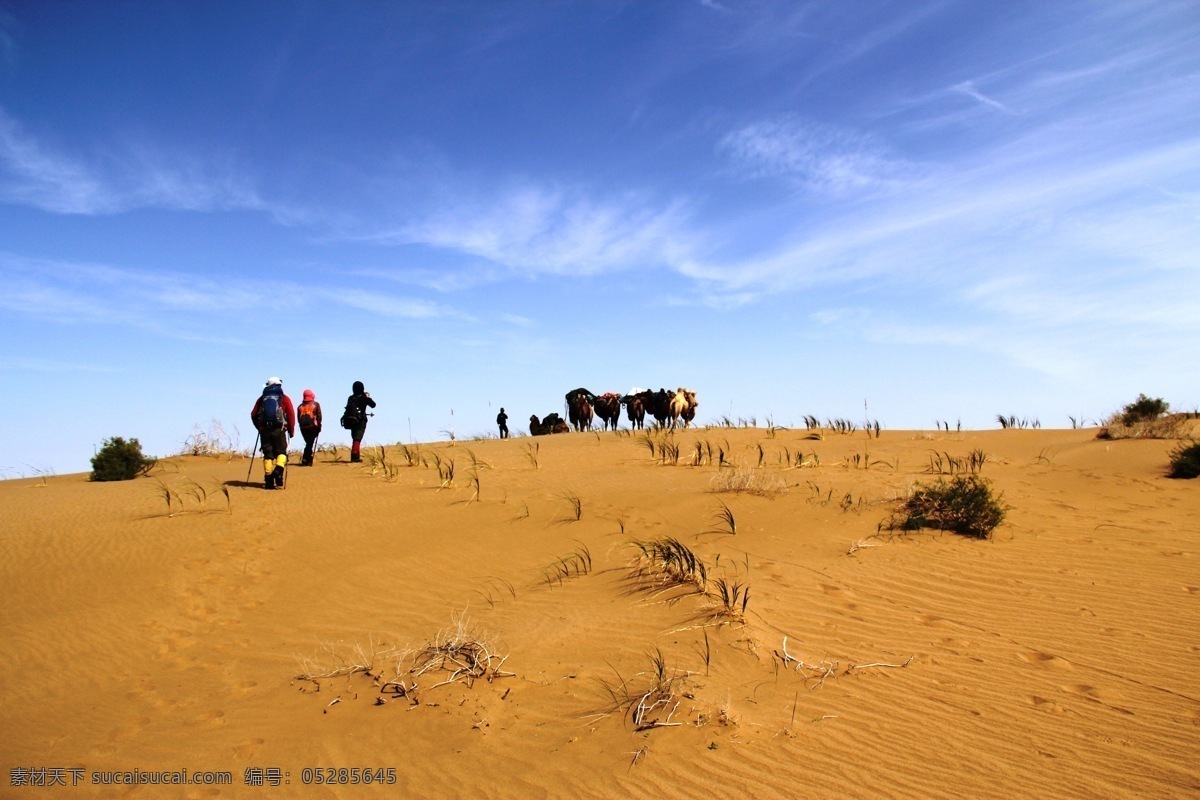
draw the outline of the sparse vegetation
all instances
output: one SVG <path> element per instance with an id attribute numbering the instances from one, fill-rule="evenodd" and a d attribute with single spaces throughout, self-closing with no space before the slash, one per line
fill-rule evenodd
<path id="1" fill-rule="evenodd" d="M 1169 404 L 1161 398 L 1149 398 L 1142 392 L 1135 401 L 1123 407 L 1119 420 L 1122 424 L 1129 426 L 1140 423 L 1154 421 L 1167 414 L 1169 410 Z"/>
<path id="2" fill-rule="evenodd" d="M 479 679 L 490 681 L 515 675 L 502 669 L 508 655 L 500 653 L 497 647 L 486 634 L 475 629 L 464 614 L 452 615 L 452 626 L 438 632 L 434 639 L 418 649 L 402 649 L 377 643 L 372 639 L 367 647 L 323 645 L 321 653 L 314 657 L 298 659 L 301 670 L 295 679 L 311 682 L 319 692 L 322 680 L 360 675 L 369 679 L 378 691 L 377 705 L 384 703 L 386 697 L 405 698 L 414 705 L 419 704 L 417 679 L 428 674 L 448 676 L 426 689 L 430 690 L 453 683 L 460 683 L 470 687 Z M 339 696 L 329 705 L 339 702 Z"/>
<path id="3" fill-rule="evenodd" d="M 716 612 L 711 616 L 712 621 L 725 621 L 744 622 L 750 595 L 750 585 L 736 581 L 723 578 L 718 578 L 711 582 L 712 590 L 706 594 L 716 604 Z"/>
<path id="4" fill-rule="evenodd" d="M 720 507 L 715 514 L 713 520 L 716 527 L 710 529 L 705 533 L 715 533 L 735 535 L 737 531 L 736 519 L 732 511 L 726 503 L 721 502 Z"/>
<path id="5" fill-rule="evenodd" d="M 568 503 L 570 516 L 559 519 L 555 521 L 560 524 L 580 521 L 582 518 L 582 502 L 580 497 L 574 492 L 570 490 L 566 490 L 559 494 L 560 498 Z"/>
<path id="6" fill-rule="evenodd" d="M 540 443 L 536 442 L 526 444 L 526 456 L 534 470 L 540 469 L 539 457 L 540 455 Z"/>
<path id="7" fill-rule="evenodd" d="M 93 469 L 90 480 L 100 482 L 129 480 L 148 473 L 157 464 L 157 460 L 144 455 L 138 439 L 134 438 L 127 441 L 121 437 L 114 437 L 106 440 L 91 461 Z"/>
<path id="8" fill-rule="evenodd" d="M 648 679 L 635 689 L 614 669 L 615 681 L 599 680 L 601 686 L 608 698 L 609 703 L 602 715 L 621 713 L 624 719 L 633 725 L 635 731 L 644 731 L 660 727 L 676 727 L 684 723 L 671 720 L 683 699 L 682 686 L 688 675 L 667 667 L 666 658 L 657 646 L 649 655 L 652 667 L 650 671 L 637 675 Z"/>
<path id="9" fill-rule="evenodd" d="M 567 555 L 558 558 L 543 570 L 543 578 L 548 586 L 553 586 L 555 582 L 560 586 L 566 578 L 583 576 L 590 573 L 592 568 L 592 557 L 589 549 L 586 545 L 581 543 L 579 548 Z"/>
<path id="10" fill-rule="evenodd" d="M 1170 454 L 1170 466 L 1168 477 L 1180 479 L 1189 479 L 1200 477 L 1200 443 L 1194 441 L 1187 444 L 1180 443 Z"/>
<path id="11" fill-rule="evenodd" d="M 707 571 L 703 563 L 686 545 L 674 538 L 662 538 L 648 541 L 633 543 L 638 552 L 630 567 L 630 578 L 639 582 L 649 582 L 651 590 L 661 591 L 676 587 L 686 587 L 702 593 L 707 587 Z"/>
<path id="12" fill-rule="evenodd" d="M 993 492 L 988 481 L 975 475 L 953 477 L 949 482 L 942 481 L 932 484 L 917 484 L 897 515 L 884 525 L 890 529 L 913 530 L 928 528 L 952 531 L 972 538 L 987 539 L 1006 516 L 1007 508 Z"/>
<path id="13" fill-rule="evenodd" d="M 761 469 L 749 468 L 738 468 L 733 470 L 725 470 L 717 472 L 710 481 L 710 491 L 714 493 L 743 493 L 767 497 L 786 494 L 788 490 L 784 480 Z"/>
<path id="14" fill-rule="evenodd" d="M 414 679 L 432 672 L 450 675 L 434 685 L 430 689 L 460 681 L 469 687 L 479 678 L 489 682 L 502 677 L 513 677 L 514 673 L 506 672 L 501 669 L 509 656 L 499 654 L 496 646 L 485 633 L 476 630 L 464 614 L 452 615 L 452 627 L 441 630 L 432 641 L 415 652 L 409 671 Z M 404 658 L 400 657 L 396 671 L 400 673 Z M 406 683 L 393 681 L 398 688 L 407 688 Z"/>
<path id="15" fill-rule="evenodd" d="M 988 460 L 987 453 L 977 448 L 971 451 L 967 456 L 955 457 L 946 452 L 931 451 L 929 465 L 926 471 L 934 474 L 951 475 L 962 473 L 977 474 L 981 472 L 984 465 Z"/>
<path id="16" fill-rule="evenodd" d="M 212 418 L 208 429 L 204 430 L 198 422 L 194 426 L 193 433 L 183 440 L 180 455 L 205 456 L 224 456 L 230 458 L 240 455 L 237 444 L 232 436 L 226 433 L 221 422 Z"/>
<path id="17" fill-rule="evenodd" d="M 1168 414 L 1169 404 L 1159 398 L 1149 398 L 1141 393 L 1137 400 L 1127 405 L 1103 421 L 1097 438 L 1114 440 L 1132 438 L 1155 439 L 1182 439 L 1190 433 L 1188 422 L 1191 415 L 1185 414 Z"/>

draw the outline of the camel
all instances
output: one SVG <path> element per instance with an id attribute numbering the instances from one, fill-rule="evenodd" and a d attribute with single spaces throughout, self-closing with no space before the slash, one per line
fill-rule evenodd
<path id="1" fill-rule="evenodd" d="M 653 393 L 647 391 L 644 391 L 633 394 L 627 395 L 620 400 L 626 407 L 627 416 L 633 429 L 644 429 L 644 421 L 647 403 Z"/>
<path id="2" fill-rule="evenodd" d="M 660 427 L 665 426 L 670 416 L 670 401 L 671 397 L 662 387 L 658 391 L 653 393 L 646 404 L 646 410 L 654 416 L 656 422 Z"/>
<path id="3" fill-rule="evenodd" d="M 592 402 L 597 398 L 594 394 L 582 387 L 568 392 L 565 396 L 567 406 L 568 418 L 576 431 L 591 430 L 593 415 Z"/>
<path id="4" fill-rule="evenodd" d="M 601 419 L 605 430 L 617 430 L 619 423 L 621 407 L 621 400 L 619 395 L 609 392 L 596 399 L 594 406 L 595 415 Z"/>
<path id="5" fill-rule="evenodd" d="M 695 414 L 695 410 L 698 405 L 694 392 L 680 387 L 671 397 L 669 401 L 669 416 L 672 429 L 676 426 L 681 418 L 685 427 L 689 425 Z"/>
<path id="6" fill-rule="evenodd" d="M 576 431 L 591 430 L 593 417 L 593 408 L 585 395 L 577 395 L 569 402 L 569 418 Z"/>
<path id="7" fill-rule="evenodd" d="M 570 432 L 570 427 L 561 418 L 558 414 L 553 412 L 545 416 L 544 421 L 540 421 L 536 415 L 531 415 L 530 420 L 530 435 L 535 436 L 565 433 Z"/>

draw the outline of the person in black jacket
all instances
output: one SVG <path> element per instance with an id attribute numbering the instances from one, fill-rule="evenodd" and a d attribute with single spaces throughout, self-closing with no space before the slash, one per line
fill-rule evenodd
<path id="1" fill-rule="evenodd" d="M 499 429 L 500 437 L 501 439 L 508 438 L 509 432 L 507 425 L 507 415 L 504 408 L 502 407 L 496 419 Z"/>
<path id="2" fill-rule="evenodd" d="M 352 437 L 351 462 L 361 462 L 360 451 L 361 441 L 364 437 L 368 419 L 367 408 L 376 408 L 376 403 L 365 390 L 364 384 L 360 381 L 354 381 L 352 388 L 353 393 L 348 398 L 342 421 L 343 427 L 349 429 Z"/>

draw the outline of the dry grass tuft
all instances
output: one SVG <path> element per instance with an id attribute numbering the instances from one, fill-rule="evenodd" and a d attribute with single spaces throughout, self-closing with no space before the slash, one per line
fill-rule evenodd
<path id="1" fill-rule="evenodd" d="M 648 584 L 653 591 L 660 592 L 679 587 L 687 588 L 696 593 L 703 593 L 707 586 L 707 571 L 703 563 L 686 545 L 673 537 L 633 542 L 637 552 L 630 565 L 629 576 L 634 581 Z"/>
<path id="2" fill-rule="evenodd" d="M 511 677 L 515 674 L 501 670 L 509 655 L 501 653 L 486 633 L 475 629 L 464 613 L 452 615 L 452 625 L 438 632 L 435 638 L 413 654 L 412 665 L 407 672 L 415 679 L 431 673 L 449 674 L 447 678 L 433 685 L 431 689 L 457 682 L 463 683 L 469 687 L 477 680 L 482 679 L 489 682 L 502 677 Z M 403 656 L 397 663 L 404 663 Z"/>
<path id="3" fill-rule="evenodd" d="M 787 494 L 788 490 L 786 482 L 779 476 L 770 474 L 761 469 L 740 467 L 731 471 L 727 470 L 716 473 L 710 481 L 709 491 L 715 493 L 743 493 L 767 497 Z"/>
<path id="4" fill-rule="evenodd" d="M 1149 419 L 1126 422 L 1121 420 L 1121 415 L 1117 414 L 1106 420 L 1096 438 L 1108 440 L 1129 439 L 1185 439 L 1194 434 L 1198 428 L 1188 414 L 1175 414 L 1155 419 Z"/>
<path id="5" fill-rule="evenodd" d="M 633 682 L 626 681 L 613 667 L 615 681 L 598 680 L 608 699 L 607 705 L 601 716 L 620 713 L 625 721 L 633 725 L 634 730 L 640 732 L 662 727 L 678 727 L 684 723 L 672 719 L 685 696 L 683 686 L 689 675 L 668 667 L 665 657 L 659 648 L 655 647 L 653 652 L 648 654 L 652 669 L 638 674 Z"/>

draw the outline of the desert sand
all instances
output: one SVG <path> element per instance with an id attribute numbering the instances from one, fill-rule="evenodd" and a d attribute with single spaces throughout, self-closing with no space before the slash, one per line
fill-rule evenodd
<path id="1" fill-rule="evenodd" d="M 7 797 L 801 797 L 994 798 L 1197 797 L 1200 776 L 1200 482 L 1165 478 L 1170 441 L 1103 441 L 1091 430 L 886 431 L 880 435 L 711 427 L 665 434 L 587 433 L 421 445 L 410 467 L 398 445 L 351 465 L 346 450 L 321 452 L 314 468 L 291 467 L 286 491 L 263 492 L 246 456 L 171 457 L 136 481 L 93 484 L 86 474 L 0 481 L 0 639 L 0 795 Z M 877 529 L 915 482 L 932 482 L 931 456 L 964 457 L 975 449 L 988 455 L 982 470 L 1011 510 L 990 541 L 933 531 L 881 536 Z M 706 567 L 708 593 L 656 583 L 653 571 L 632 569 L 642 544 L 669 537 L 688 547 Z M 455 631 L 492 657 L 480 678 L 438 670 L 410 672 L 423 649 L 452 642 Z M 228 771 L 230 785 L 98 786 L 94 773 Z M 759 485 L 759 494 L 714 491 L 736 468 Z M 724 614 L 717 579 L 737 595 Z M 662 444 L 679 446 L 678 463 L 663 462 Z M 25 780 L 66 783 L 51 789 L 13 785 Z"/>

